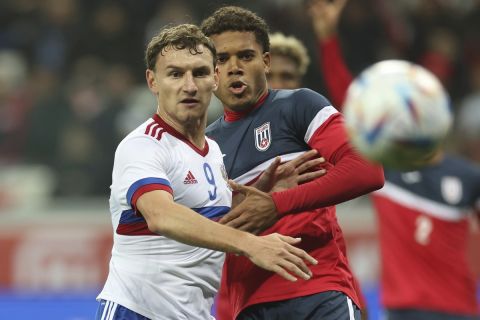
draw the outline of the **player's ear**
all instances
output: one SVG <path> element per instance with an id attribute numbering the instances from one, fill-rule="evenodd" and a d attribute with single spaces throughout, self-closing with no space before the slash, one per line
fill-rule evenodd
<path id="1" fill-rule="evenodd" d="M 271 57 L 270 52 L 264 52 L 262 56 L 264 64 L 264 67 L 265 73 L 268 73 L 270 70 Z"/>
<path id="2" fill-rule="evenodd" d="M 219 71 L 218 66 L 215 66 L 215 71 L 213 73 L 213 79 L 215 82 L 214 86 L 213 87 L 213 91 L 215 91 L 219 88 L 218 87 L 220 76 L 219 77 L 220 71 L 220 69 Z"/>
<path id="3" fill-rule="evenodd" d="M 154 73 L 154 71 L 150 69 L 147 69 L 146 72 L 146 78 L 147 84 L 150 90 L 155 93 L 157 92 L 156 87 L 156 81 Z"/>
<path id="4" fill-rule="evenodd" d="M 213 91 L 216 91 L 218 87 L 219 81 L 218 70 L 217 72 L 218 68 L 216 67 L 215 66 L 214 78 L 214 82 Z"/>

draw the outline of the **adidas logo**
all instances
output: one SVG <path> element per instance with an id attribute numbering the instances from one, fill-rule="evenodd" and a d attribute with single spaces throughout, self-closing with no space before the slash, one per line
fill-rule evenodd
<path id="1" fill-rule="evenodd" d="M 191 172 L 192 171 L 189 171 L 185 179 L 184 180 L 184 184 L 197 184 L 198 182 L 194 176 Z"/>

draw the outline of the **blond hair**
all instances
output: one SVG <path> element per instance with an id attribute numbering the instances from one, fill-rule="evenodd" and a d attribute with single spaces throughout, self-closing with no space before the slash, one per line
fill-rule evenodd
<path id="1" fill-rule="evenodd" d="M 297 64 L 299 73 L 302 77 L 305 74 L 310 63 L 310 59 L 308 55 L 306 47 L 302 43 L 302 42 L 293 36 L 285 36 L 283 33 L 277 32 L 269 35 L 270 41 L 270 53 L 273 55 L 281 55 L 291 59 Z"/>

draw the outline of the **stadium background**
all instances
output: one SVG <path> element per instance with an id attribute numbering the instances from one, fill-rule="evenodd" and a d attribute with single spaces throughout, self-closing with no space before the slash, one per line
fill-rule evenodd
<path id="1" fill-rule="evenodd" d="M 139 0 L 100 1 L 96 0 L 0 0 L 0 319 L 92 319 L 96 309 L 95 298 L 106 276 L 111 245 L 111 229 L 108 207 L 109 184 L 115 147 L 125 134 L 154 112 L 155 102 L 145 86 L 143 56 L 145 44 L 158 29 L 169 23 L 198 22 L 220 5 L 237 4 L 256 11 L 267 20 L 273 30 L 300 37 L 308 47 L 312 60 L 304 85 L 325 94 L 324 84 L 315 60 L 318 54 L 314 35 L 302 0 L 223 1 L 177 0 L 173 1 Z M 420 63 L 436 73 L 450 92 L 457 121 L 448 143 L 448 149 L 480 163 L 480 22 L 480 0 L 432 0 L 428 1 L 350 0 L 341 20 L 341 41 L 349 67 L 356 73 L 377 60 L 388 58 L 402 58 Z M 347 238 L 350 260 L 368 299 L 371 319 L 378 319 L 378 249 L 375 220 L 367 197 L 339 206 L 339 217 Z M 471 260 L 476 273 L 480 275 L 480 238 L 477 226 L 473 225 Z M 222 111 L 214 100 L 208 113 L 211 120 Z"/>

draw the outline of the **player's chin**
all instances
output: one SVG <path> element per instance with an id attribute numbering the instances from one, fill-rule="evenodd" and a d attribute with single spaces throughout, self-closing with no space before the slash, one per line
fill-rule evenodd
<path id="1" fill-rule="evenodd" d="M 247 110 L 251 107 L 251 102 L 250 104 L 249 100 L 238 100 L 233 102 L 229 105 L 229 106 L 231 110 L 238 112 L 243 112 Z"/>
<path id="2" fill-rule="evenodd" d="M 206 113 L 206 108 L 197 108 L 195 109 L 190 109 L 185 111 L 182 118 L 186 121 L 192 121 L 190 120 L 200 119 L 204 117 Z"/>
<path id="3" fill-rule="evenodd" d="M 241 108 L 246 107 L 251 105 L 254 101 L 252 101 L 252 96 L 251 94 L 247 92 L 243 92 L 242 94 L 231 94 L 231 98 L 232 104 Z"/>

